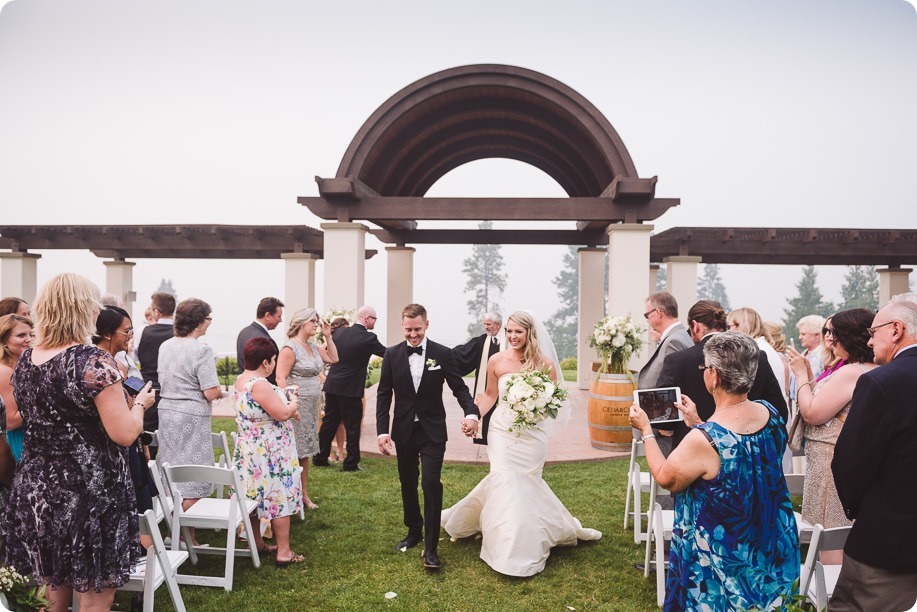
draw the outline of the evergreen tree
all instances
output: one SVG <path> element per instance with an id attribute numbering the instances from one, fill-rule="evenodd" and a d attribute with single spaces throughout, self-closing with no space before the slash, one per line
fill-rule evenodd
<path id="1" fill-rule="evenodd" d="M 471 292 L 473 296 L 467 303 L 468 311 L 472 318 L 472 322 L 467 327 L 470 338 L 481 333 L 483 317 L 487 312 L 500 309 L 498 301 L 501 297 L 506 285 L 506 275 L 503 271 L 504 263 L 500 245 L 472 245 L 472 255 L 463 261 L 463 271 L 467 276 L 465 292 Z M 479 229 L 492 229 L 492 224 L 489 220 L 479 224 Z"/>
<path id="2" fill-rule="evenodd" d="M 173 287 L 171 279 L 162 278 L 159 287 L 156 291 L 157 293 L 161 292 L 168 293 L 177 298 L 178 295 L 176 291 Z"/>
<path id="3" fill-rule="evenodd" d="M 863 308 L 876 311 L 878 307 L 878 300 L 879 284 L 875 266 L 856 265 L 847 267 L 844 284 L 841 290 L 841 296 L 842 302 L 838 309 Z"/>
<path id="4" fill-rule="evenodd" d="M 702 277 L 698 281 L 697 291 L 699 299 L 714 300 L 719 302 L 726 311 L 731 310 L 726 290 L 721 278 L 718 264 L 705 264 Z"/>
<path id="5" fill-rule="evenodd" d="M 803 268 L 803 276 L 797 285 L 798 296 L 788 300 L 788 305 L 785 309 L 784 333 L 788 339 L 797 336 L 795 325 L 802 317 L 812 314 L 816 314 L 827 317 L 836 311 L 834 304 L 825 301 L 821 292 L 817 286 L 817 275 L 814 266 L 810 265 Z"/>
<path id="6" fill-rule="evenodd" d="M 560 359 L 576 356 L 577 352 L 578 303 L 579 275 L 577 246 L 570 246 L 568 252 L 563 255 L 563 268 L 553 280 L 561 306 L 550 318 L 545 321 L 545 326 L 551 336 Z"/>
<path id="7" fill-rule="evenodd" d="M 667 275 L 666 268 L 665 264 L 661 264 L 657 270 L 656 277 L 656 291 L 658 292 L 667 291 Z"/>

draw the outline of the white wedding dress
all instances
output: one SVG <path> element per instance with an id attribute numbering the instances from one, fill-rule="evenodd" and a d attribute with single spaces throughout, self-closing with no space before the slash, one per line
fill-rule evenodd
<path id="1" fill-rule="evenodd" d="M 452 538 L 462 538 L 482 533 L 482 548 L 480 556 L 491 568 L 505 575 L 521 577 L 531 576 L 543 570 L 551 548 L 555 546 L 575 546 L 578 540 L 598 540 L 603 535 L 599 531 L 582 527 L 580 521 L 573 517 L 541 477 L 547 450 L 547 435 L 543 423 L 519 433 L 508 431 L 513 422 L 512 411 L 502 399 L 495 408 L 489 425 L 487 450 L 490 461 L 490 473 L 461 501 L 442 512 L 442 526 Z M 499 397 L 504 397 L 507 374 L 499 379 Z"/>

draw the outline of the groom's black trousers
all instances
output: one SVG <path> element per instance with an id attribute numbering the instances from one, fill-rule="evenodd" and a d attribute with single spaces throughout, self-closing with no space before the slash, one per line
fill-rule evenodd
<path id="1" fill-rule="evenodd" d="M 442 506 L 443 487 L 440 478 L 446 444 L 435 443 L 430 440 L 419 422 L 415 422 L 409 443 L 396 446 L 398 468 L 404 512 L 404 524 L 408 527 L 409 533 L 418 533 L 423 527 L 425 548 L 426 552 L 436 552 L 439 538 Z M 418 491 L 418 476 L 423 491 L 424 499 L 424 516 L 421 515 Z"/>

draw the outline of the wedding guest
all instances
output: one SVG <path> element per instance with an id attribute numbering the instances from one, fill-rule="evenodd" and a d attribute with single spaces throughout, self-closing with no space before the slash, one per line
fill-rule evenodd
<path id="1" fill-rule="evenodd" d="M 901 301 L 889 303 L 879 311 L 868 330 L 877 368 L 862 375 L 856 385 L 848 418 L 837 440 L 831 467 L 838 493 L 846 514 L 854 523 L 844 549 L 844 562 L 829 605 L 831 610 L 909 610 L 917 603 L 917 530 L 912 529 L 917 521 L 917 412 L 913 407 L 917 390 L 917 304 Z"/>
<path id="2" fill-rule="evenodd" d="M 649 470 L 660 486 L 677 493 L 664 610 L 708 609 L 770 609 L 779 597 L 788 602 L 800 571 L 799 543 L 793 509 L 780 461 L 786 446 L 786 429 L 776 410 L 765 401 L 749 401 L 748 394 L 759 367 L 759 346 L 743 333 L 726 332 L 714 335 L 705 343 L 703 371 L 708 392 L 714 397 L 716 409 L 707 423 L 699 423 L 692 399 L 682 394 L 682 409 L 688 424 L 694 427 L 667 459 L 660 452 L 645 412 L 635 402 L 630 409 L 630 423 L 643 433 Z"/>
<path id="3" fill-rule="evenodd" d="M 786 338 L 782 328 L 778 323 L 771 321 L 765 321 L 764 325 L 767 335 L 768 342 L 776 352 L 782 363 L 784 375 L 784 383 L 783 387 L 788 390 L 790 389 L 790 381 L 791 373 L 788 360 L 785 354 L 787 349 Z"/>
<path id="4" fill-rule="evenodd" d="M 139 526 L 125 448 L 142 432 L 142 412 L 154 401 L 148 385 L 131 403 L 120 382 L 122 377 L 111 355 L 84 342 L 92 334 L 99 311 L 99 289 L 84 277 L 67 272 L 53 278 L 41 288 L 35 302 L 37 343 L 24 351 L 13 377 L 15 395 L 27 429 L 22 460 L 15 476 L 9 505 L 2 519 L 2 530 L 7 538 L 3 561 L 48 588 L 48 611 L 66 611 L 74 595 L 81 611 L 110 610 L 116 588 L 124 585 L 140 557 Z"/>
<path id="5" fill-rule="evenodd" d="M 248 498 L 258 502 L 257 511 L 251 518 L 256 545 L 260 553 L 276 552 L 275 562 L 278 568 L 305 561 L 303 555 L 295 553 L 290 548 L 290 516 L 300 512 L 303 503 L 302 490 L 294 477 L 299 465 L 291 422 L 300 420 L 296 397 L 288 397 L 283 389 L 269 383 L 267 378 L 275 368 L 278 354 L 276 346 L 266 338 L 256 337 L 247 341 L 243 350 L 244 370 L 234 383 L 234 402 L 237 412 L 236 421 L 238 429 L 234 452 L 234 464 Z M 259 519 L 269 519 L 277 546 L 267 546 L 261 535 Z"/>
<path id="6" fill-rule="evenodd" d="M 836 354 L 834 338 L 831 331 L 829 324 L 832 319 L 832 316 L 827 317 L 824 325 L 821 330 L 822 340 L 824 346 L 823 359 L 824 368 L 821 373 L 816 378 L 817 382 L 828 376 L 845 364 L 844 359 Z"/>
<path id="7" fill-rule="evenodd" d="M 11 380 L 16 366 L 22 353 L 31 346 L 33 339 L 33 322 L 25 316 L 16 314 L 8 314 L 0 317 L 0 398 L 6 405 L 5 425 L 7 433 L 7 440 L 14 458 L 17 463 L 21 458 L 25 433 L 25 429 L 22 425 L 23 421 L 11 384 Z"/>
<path id="8" fill-rule="evenodd" d="M 175 312 L 174 337 L 163 342 L 159 350 L 158 376 L 161 387 L 159 410 L 159 462 L 175 465 L 213 465 L 213 448 L 211 438 L 211 402 L 222 397 L 213 349 L 198 339 L 205 335 L 212 321 L 211 306 L 200 299 L 189 298 L 180 302 Z M 209 496 L 213 491 L 212 484 L 191 482 L 175 484 L 184 499 L 182 505 L 185 511 L 203 497 Z"/>
<path id="9" fill-rule="evenodd" d="M 162 344 L 174 336 L 173 320 L 176 304 L 175 296 L 165 292 L 158 292 L 151 295 L 151 302 L 149 309 L 155 322 L 144 328 L 137 346 L 137 353 L 143 380 L 152 382 L 152 387 L 156 392 L 161 392 L 158 372 L 159 364 L 159 352 Z M 159 427 L 158 407 L 161 395 L 157 394 L 154 405 L 144 414 L 144 430 L 151 432 L 156 431 Z M 155 457 L 156 447 L 151 447 L 151 456 Z"/>
<path id="10" fill-rule="evenodd" d="M 759 314 L 753 308 L 743 307 L 731 311 L 726 319 L 729 331 L 736 331 L 751 336 L 766 355 L 770 366 L 780 386 L 782 395 L 787 397 L 786 368 L 782 360 L 771 344 L 769 335 Z"/>
<path id="11" fill-rule="evenodd" d="M 821 329 L 825 326 L 826 319 L 819 315 L 807 315 L 799 320 L 796 325 L 797 330 L 799 331 L 798 338 L 801 348 L 800 353 L 808 359 L 811 365 L 813 373 L 817 377 L 824 369 L 824 347 Z"/>
<path id="12" fill-rule="evenodd" d="M 262 337 L 268 340 L 277 347 L 269 332 L 274 330 L 282 322 L 284 303 L 278 299 L 273 297 L 264 297 L 259 303 L 256 309 L 256 318 L 252 323 L 241 330 L 237 337 L 237 358 L 238 374 L 242 373 L 244 369 L 244 347 L 249 339 L 256 337 Z M 273 371 L 268 379 L 271 384 L 276 384 L 275 374 Z"/>
<path id="13" fill-rule="evenodd" d="M 342 462 L 344 458 L 344 452 L 346 437 L 346 430 L 342 421 L 338 427 L 334 437 L 334 446 L 333 453 L 336 457 L 336 462 Z M 331 331 L 332 335 L 340 328 L 349 326 L 349 322 L 346 318 L 338 317 L 331 321 Z M 327 365 L 319 378 L 322 385 L 324 385 L 329 368 Z M 320 397 L 320 416 L 324 417 L 324 392 Z M 331 462 L 332 454 L 329 454 L 328 460 Z M 327 341 L 325 347 L 327 350 Z"/>
<path id="14" fill-rule="evenodd" d="M 8 297 L 0 300 L 0 316 L 4 316 L 10 314 L 17 314 L 29 318 L 31 317 L 31 306 L 24 300 L 17 297 Z"/>
<path id="15" fill-rule="evenodd" d="M 811 524 L 820 524 L 826 528 L 844 527 L 853 524 L 845 515 L 836 490 L 830 467 L 837 439 L 846 421 L 855 387 L 860 376 L 875 367 L 873 352 L 868 345 L 870 338 L 868 330 L 874 316 L 871 311 L 864 309 L 849 309 L 837 313 L 826 326 L 834 340 L 834 351 L 846 364 L 816 383 L 810 363 L 803 355 L 791 347 L 788 351 L 790 362 L 799 383 L 797 405 L 805 425 L 804 431 L 806 464 L 802 510 L 802 518 Z M 843 551 L 827 551 L 821 553 L 821 563 L 839 565 L 843 562 Z"/>
<path id="16" fill-rule="evenodd" d="M 298 386 L 298 400 L 300 419 L 292 423 L 295 434 L 297 457 L 302 468 L 301 475 L 302 496 L 306 507 L 313 510 L 319 507 L 309 498 L 308 485 L 309 457 L 319 452 L 318 429 L 319 398 L 321 391 L 319 376 L 326 364 L 338 363 L 338 356 L 330 326 L 326 321 L 323 325 L 315 308 L 307 308 L 295 312 L 287 330 L 288 340 L 280 351 L 277 361 L 277 385 L 284 389 L 291 385 Z M 327 343 L 327 348 L 320 347 L 312 340 L 320 326 Z"/>

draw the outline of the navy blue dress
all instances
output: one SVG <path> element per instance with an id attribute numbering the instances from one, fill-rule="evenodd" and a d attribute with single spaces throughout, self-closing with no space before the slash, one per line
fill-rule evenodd
<path id="1" fill-rule="evenodd" d="M 747 435 L 735 434 L 713 421 L 697 426 L 709 434 L 720 456 L 721 466 L 717 477 L 708 481 L 699 478 L 676 497 L 675 518 L 666 587 L 665 610 L 778 609 L 793 596 L 793 584 L 800 574 L 800 558 L 797 528 L 782 466 L 782 459 L 786 446 L 786 431 L 776 410 L 766 402 L 760 401 L 770 412 L 769 422 L 760 431 Z"/>

